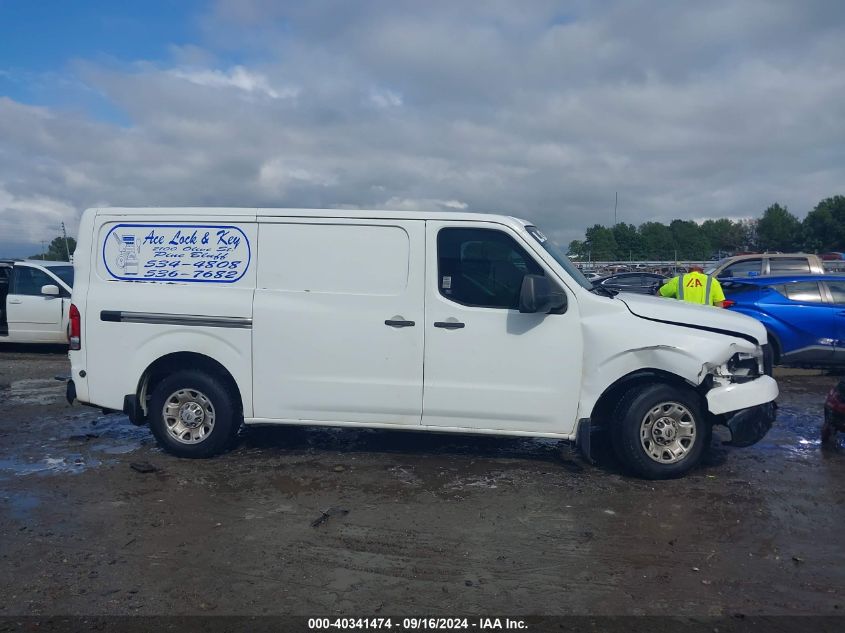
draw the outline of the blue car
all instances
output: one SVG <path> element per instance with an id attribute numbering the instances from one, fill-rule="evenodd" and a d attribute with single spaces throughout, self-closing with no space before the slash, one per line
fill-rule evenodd
<path id="1" fill-rule="evenodd" d="M 785 364 L 822 366 L 845 365 L 845 275 L 795 275 L 771 277 L 750 277 L 735 281 L 727 280 L 722 283 L 726 298 L 725 307 L 752 317 L 762 322 L 767 329 L 775 363 Z"/>

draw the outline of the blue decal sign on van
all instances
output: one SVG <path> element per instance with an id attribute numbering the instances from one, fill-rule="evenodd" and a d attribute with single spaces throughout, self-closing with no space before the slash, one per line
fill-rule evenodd
<path id="1" fill-rule="evenodd" d="M 145 224 L 115 224 L 106 235 L 102 247 L 102 255 L 107 272 L 115 279 L 127 281 L 144 281 L 232 283 L 242 278 L 250 265 L 251 250 L 248 238 L 239 227 L 228 225 L 171 224 Z"/>

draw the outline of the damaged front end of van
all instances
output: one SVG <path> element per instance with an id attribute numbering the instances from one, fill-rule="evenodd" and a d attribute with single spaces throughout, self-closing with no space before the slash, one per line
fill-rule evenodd
<path id="1" fill-rule="evenodd" d="M 771 353 L 763 326 L 752 319 L 719 309 L 685 304 L 674 300 L 620 293 L 612 301 L 617 311 L 615 315 L 606 309 L 584 319 L 585 348 L 592 350 L 585 360 L 583 397 L 577 442 L 583 453 L 589 453 L 589 429 L 612 428 L 624 416 L 627 394 L 651 384 L 673 385 L 678 392 L 696 393 L 700 411 L 710 427 L 721 426 L 731 437 L 723 443 L 738 447 L 748 447 L 763 439 L 774 423 L 776 415 L 777 382 L 772 378 Z M 654 440 L 671 440 L 680 429 L 668 415 L 657 420 Z"/>
<path id="2" fill-rule="evenodd" d="M 702 383 L 712 423 L 726 428 L 730 433 L 730 440 L 723 443 L 738 447 L 749 447 L 762 440 L 774 424 L 777 406 L 774 400 L 778 393 L 777 386 L 771 375 L 771 347 L 767 344 L 760 346 L 762 354 L 739 352 L 732 355 L 728 361 L 716 367 L 703 366 L 703 371 L 707 372 Z M 757 401 L 762 398 L 771 398 L 769 402 L 748 406 L 749 401 Z"/>

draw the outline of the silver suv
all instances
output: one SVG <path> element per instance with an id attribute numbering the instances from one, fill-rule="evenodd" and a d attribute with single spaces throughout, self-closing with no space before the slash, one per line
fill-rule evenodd
<path id="1" fill-rule="evenodd" d="M 726 258 L 707 269 L 705 273 L 721 279 L 753 276 L 780 275 L 825 274 L 825 269 L 822 262 L 818 256 L 812 254 L 796 253 L 765 253 L 759 254 L 742 255 Z"/>

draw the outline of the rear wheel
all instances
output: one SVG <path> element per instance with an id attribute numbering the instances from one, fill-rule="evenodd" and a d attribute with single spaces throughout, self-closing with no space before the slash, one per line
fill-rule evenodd
<path id="1" fill-rule="evenodd" d="M 175 372 L 158 383 L 152 394 L 149 411 L 151 429 L 159 444 L 170 453 L 182 457 L 201 458 L 216 455 L 228 447 L 240 428 L 241 419 L 232 394 L 225 383 L 216 376 L 197 370 L 183 370 Z"/>
<path id="2" fill-rule="evenodd" d="M 709 439 L 708 425 L 701 411 L 698 395 L 692 390 L 665 384 L 652 383 L 631 388 L 620 400 L 615 410 L 612 437 L 615 452 L 626 467 L 639 476 L 649 479 L 663 479 L 683 476 L 700 461 Z"/>

